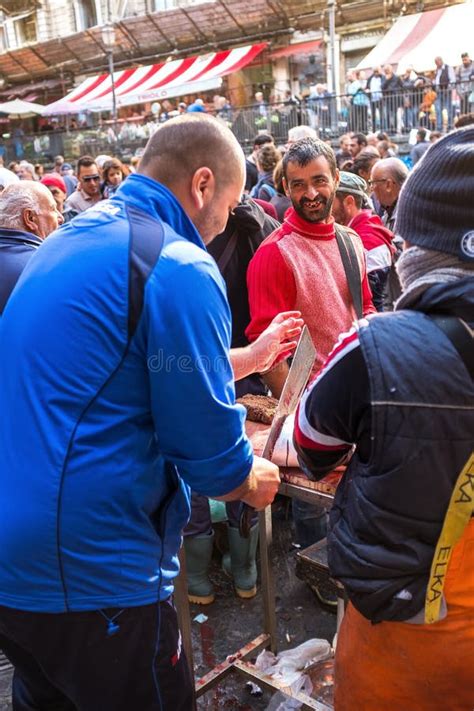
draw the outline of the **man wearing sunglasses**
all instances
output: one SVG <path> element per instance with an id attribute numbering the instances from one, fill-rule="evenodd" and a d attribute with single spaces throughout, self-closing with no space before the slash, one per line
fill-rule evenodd
<path id="1" fill-rule="evenodd" d="M 102 199 L 100 188 L 100 176 L 98 167 L 93 157 L 85 155 L 79 158 L 77 165 L 77 173 L 78 183 L 77 190 L 66 200 L 64 210 L 65 220 L 68 221 L 77 215 L 95 204 Z"/>

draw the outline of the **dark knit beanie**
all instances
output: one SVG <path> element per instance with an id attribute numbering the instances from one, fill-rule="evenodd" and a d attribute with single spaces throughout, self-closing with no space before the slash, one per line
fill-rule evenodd
<path id="1" fill-rule="evenodd" d="M 456 130 L 445 136 L 431 146 L 409 175 L 403 186 L 398 200 L 395 233 L 412 245 L 454 255 L 464 261 L 474 261 L 474 126 L 468 126 Z"/>

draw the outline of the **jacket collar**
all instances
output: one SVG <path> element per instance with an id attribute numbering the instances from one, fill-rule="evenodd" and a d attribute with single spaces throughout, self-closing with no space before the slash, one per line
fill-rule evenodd
<path id="1" fill-rule="evenodd" d="M 420 297 L 416 304 L 413 305 L 413 310 L 420 311 L 426 313 L 436 313 L 454 316 L 461 318 L 474 327 L 474 279 L 470 276 L 468 276 L 451 283 L 433 285 L 426 290 Z"/>
<path id="2" fill-rule="evenodd" d="M 36 235 L 20 230 L 4 228 L 0 228 L 0 242 L 12 244 L 24 244 L 39 247 L 42 243 L 43 240 Z"/>
<path id="3" fill-rule="evenodd" d="M 162 184 L 142 174 L 135 173 L 127 177 L 127 180 L 122 183 L 111 200 L 124 199 L 149 215 L 169 225 L 175 232 L 189 241 L 205 249 L 204 244 L 199 234 L 178 200 L 172 192 Z"/>

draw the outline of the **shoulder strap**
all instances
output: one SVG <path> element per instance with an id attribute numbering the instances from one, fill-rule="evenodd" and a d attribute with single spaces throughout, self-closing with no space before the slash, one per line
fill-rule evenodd
<path id="1" fill-rule="evenodd" d="M 350 236 L 341 226 L 336 224 L 335 229 L 336 239 L 340 253 L 349 289 L 352 299 L 355 311 L 358 319 L 362 318 L 363 314 L 362 303 L 363 305 L 361 278 L 359 263 L 354 245 Z"/>
<path id="2" fill-rule="evenodd" d="M 231 235 L 228 242 L 221 255 L 217 261 L 217 265 L 221 274 L 223 274 L 234 252 L 234 251 L 237 244 L 238 232 L 236 228 Z"/>
<path id="3" fill-rule="evenodd" d="M 474 380 L 474 336 L 473 332 L 467 323 L 460 318 L 440 315 L 427 314 L 432 320 L 444 333 L 451 342 L 454 347 L 463 361 L 472 379 Z"/>

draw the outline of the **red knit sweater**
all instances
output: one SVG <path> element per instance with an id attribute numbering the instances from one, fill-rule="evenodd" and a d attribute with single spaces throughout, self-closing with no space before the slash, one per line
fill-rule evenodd
<path id="1" fill-rule="evenodd" d="M 313 338 L 317 352 L 315 370 L 321 366 L 341 333 L 349 329 L 356 316 L 335 236 L 333 219 L 327 223 L 312 223 L 305 221 L 292 208 L 282 225 L 262 243 L 250 263 L 247 275 L 251 321 L 246 331 L 249 341 L 255 340 L 279 312 L 296 309 L 300 310 Z M 362 278 L 363 308 L 364 316 L 375 311 L 366 272 L 364 250 L 359 237 L 354 233 L 354 242 L 358 256 Z"/>

